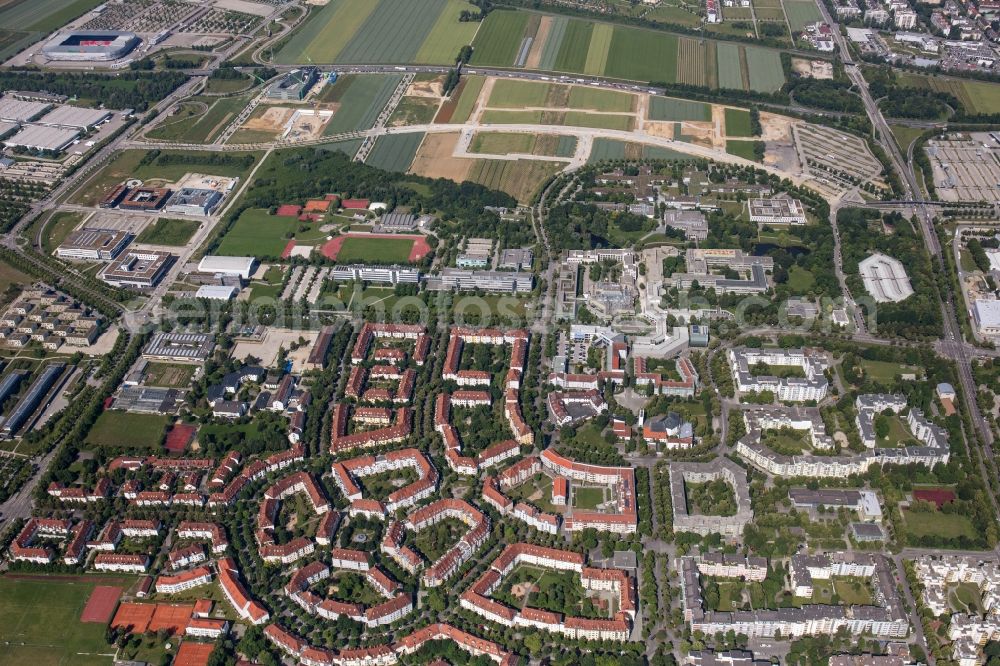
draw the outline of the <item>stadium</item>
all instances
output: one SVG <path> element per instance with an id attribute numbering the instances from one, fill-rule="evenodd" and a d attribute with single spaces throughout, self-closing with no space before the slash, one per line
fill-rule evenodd
<path id="1" fill-rule="evenodd" d="M 54 60 L 93 61 L 109 61 L 121 58 L 130 52 L 139 44 L 140 40 L 134 33 L 114 31 L 88 31 L 86 32 L 71 32 L 58 35 L 44 46 L 42 50 L 47 57 Z"/>

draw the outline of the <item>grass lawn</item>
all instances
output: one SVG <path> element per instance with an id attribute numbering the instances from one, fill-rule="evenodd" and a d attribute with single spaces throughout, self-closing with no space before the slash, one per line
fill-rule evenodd
<path id="1" fill-rule="evenodd" d="M 866 375 L 874 381 L 882 384 L 891 385 L 895 383 L 895 376 L 910 373 L 919 374 L 918 369 L 912 366 L 890 362 L 862 359 L 861 363 Z"/>
<path id="2" fill-rule="evenodd" d="M 255 280 L 251 282 L 250 300 L 261 298 L 279 298 L 283 287 L 283 272 L 280 266 L 271 266 L 265 273 L 262 280 Z"/>
<path id="3" fill-rule="evenodd" d="M 743 140 L 727 140 L 726 145 L 726 152 L 751 161 L 758 161 L 754 152 L 754 142 Z"/>
<path id="4" fill-rule="evenodd" d="M 499 154 L 522 153 L 527 154 L 531 153 L 534 143 L 534 135 L 522 133 L 500 132 L 480 132 L 475 134 L 469 150 L 476 153 Z"/>
<path id="5" fill-rule="evenodd" d="M 846 578 L 834 579 L 834 588 L 843 605 L 871 605 L 873 602 L 871 591 L 866 581 L 862 579 Z"/>
<path id="6" fill-rule="evenodd" d="M 905 154 L 910 144 L 926 130 L 919 128 L 915 128 L 899 125 L 890 125 L 891 130 L 901 151 Z"/>
<path id="7" fill-rule="evenodd" d="M 185 246 L 201 224 L 194 220 L 167 219 L 161 218 L 146 227 L 139 235 L 136 240 L 137 243 L 145 243 L 157 245 L 176 246 Z"/>
<path id="8" fill-rule="evenodd" d="M 235 256 L 279 257 L 287 244 L 286 234 L 294 234 L 301 225 L 296 218 L 272 216 L 264 209 L 249 209 L 244 211 L 223 238 L 215 253 L 220 255 Z"/>
<path id="9" fill-rule="evenodd" d="M 15 268 L 6 262 L 0 260 L 0 295 L 13 285 L 18 285 L 25 286 L 31 283 L 35 279 Z"/>
<path id="10" fill-rule="evenodd" d="M 762 444 L 780 454 L 790 456 L 799 455 L 811 449 L 806 432 L 795 430 L 790 432 L 787 429 L 783 431 L 768 431 L 763 434 L 762 439 Z"/>
<path id="11" fill-rule="evenodd" d="M 576 109 L 585 109 L 604 112 L 631 112 L 635 110 L 637 97 L 631 94 L 582 86 L 573 86 L 570 91 L 569 100 L 569 107 Z"/>
<path id="12" fill-rule="evenodd" d="M 47 222 L 45 230 L 42 235 L 42 245 L 47 254 L 51 254 L 65 239 L 69 234 L 84 218 L 84 214 L 82 213 L 60 211 L 54 213 Z"/>
<path id="13" fill-rule="evenodd" d="M 389 263 L 407 263 L 413 244 L 413 240 L 401 239 L 371 238 L 349 237 L 343 244 L 337 256 L 338 263 L 350 263 L 375 261 Z"/>
<path id="14" fill-rule="evenodd" d="M 749 111 L 743 109 L 725 108 L 725 127 L 726 135 L 732 137 L 748 137 L 752 136 L 750 116 Z"/>
<path id="15" fill-rule="evenodd" d="M 324 129 L 323 134 L 327 136 L 358 130 L 365 130 L 371 128 L 401 80 L 401 75 L 369 74 L 343 75 L 333 86 L 328 88 L 330 101 L 339 101 L 341 105 L 337 110 Z"/>
<path id="16" fill-rule="evenodd" d="M 434 98 L 404 97 L 394 111 L 389 120 L 389 126 L 423 125 L 431 123 L 438 109 L 440 99 Z"/>
<path id="17" fill-rule="evenodd" d="M 573 499 L 573 507 L 584 510 L 595 510 L 604 500 L 604 488 L 586 487 L 574 487 L 571 492 Z"/>
<path id="18" fill-rule="evenodd" d="M 894 448 L 917 444 L 916 440 L 911 433 L 903 418 L 897 415 L 888 417 L 889 427 L 889 434 L 884 438 L 879 438 L 876 445 L 879 447 L 889 447 Z"/>
<path id="19" fill-rule="evenodd" d="M 815 279 L 812 273 L 808 270 L 796 265 L 792 265 L 788 272 L 788 280 L 787 284 L 790 290 L 797 294 L 805 294 L 814 286 Z"/>
<path id="20" fill-rule="evenodd" d="M 517 109 L 527 107 L 545 107 L 551 84 L 546 83 L 504 79 L 500 79 L 495 82 L 488 104 L 491 108 L 513 108 Z"/>
<path id="21" fill-rule="evenodd" d="M 957 514 L 946 514 L 938 512 L 915 512 L 907 510 L 902 510 L 903 522 L 902 528 L 909 534 L 917 538 L 925 536 L 935 536 L 947 539 L 963 536 L 974 540 L 977 536 L 976 530 L 971 521 L 965 516 Z"/>
<path id="22" fill-rule="evenodd" d="M 115 649 L 104 642 L 105 629 L 103 624 L 79 622 L 80 614 L 96 583 L 73 580 L 18 579 L 0 576 L 0 663 L 27 666 L 110 664 Z"/>
<path id="23" fill-rule="evenodd" d="M 166 416 L 151 414 L 137 414 L 118 411 L 106 411 L 100 415 L 85 440 L 88 445 L 133 448 L 152 448 L 160 445 L 168 420 Z"/>
<path id="24" fill-rule="evenodd" d="M 249 94 L 243 96 L 215 98 L 211 97 L 194 97 L 182 103 L 175 114 L 161 121 L 149 134 L 150 138 L 170 141 L 202 143 L 208 141 L 224 129 L 246 106 L 250 100 Z"/>
<path id="25" fill-rule="evenodd" d="M 146 383 L 153 386 L 172 388 L 185 387 L 189 386 L 195 370 L 196 366 L 181 364 L 157 363 L 149 363 L 147 367 Z"/>
<path id="26" fill-rule="evenodd" d="M 205 92 L 224 94 L 231 93 L 243 90 L 251 85 L 255 81 L 247 77 L 229 79 L 215 78 L 210 78 L 206 80 Z"/>
<path id="27" fill-rule="evenodd" d="M 950 596 L 950 601 L 953 608 L 958 612 L 966 612 L 978 614 L 983 613 L 982 604 L 982 595 L 977 585 L 973 583 L 959 583 L 955 587 Z"/>

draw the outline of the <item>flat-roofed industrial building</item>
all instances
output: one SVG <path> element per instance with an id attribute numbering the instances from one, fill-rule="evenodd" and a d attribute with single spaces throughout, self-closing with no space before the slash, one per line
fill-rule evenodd
<path id="1" fill-rule="evenodd" d="M 87 130 L 99 124 L 112 117 L 112 112 L 106 110 L 85 108 L 70 106 L 59 106 L 37 120 L 38 124 L 69 129 Z"/>
<path id="2" fill-rule="evenodd" d="M 22 147 L 37 150 L 61 151 L 71 144 L 80 136 L 80 132 L 76 130 L 36 125 L 26 125 L 19 132 L 9 139 L 4 140 L 4 144 L 10 147 Z"/>
<path id="3" fill-rule="evenodd" d="M 18 123 L 32 121 L 40 117 L 53 107 L 51 104 L 16 99 L 8 95 L 4 95 L 0 100 L 0 120 Z"/>
<path id="4" fill-rule="evenodd" d="M 202 216 L 208 216 L 219 204 L 223 198 L 222 193 L 216 190 L 191 188 L 182 188 L 172 194 L 165 208 L 168 213 Z"/>
<path id="5" fill-rule="evenodd" d="M 123 230 L 113 230 L 84 228 L 72 232 L 56 250 L 56 255 L 63 259 L 100 260 L 112 260 L 120 254 L 132 239 L 131 234 Z"/>

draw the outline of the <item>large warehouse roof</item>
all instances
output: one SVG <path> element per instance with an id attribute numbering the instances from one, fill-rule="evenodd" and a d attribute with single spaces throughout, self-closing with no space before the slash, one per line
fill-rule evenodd
<path id="1" fill-rule="evenodd" d="M 27 125 L 17 134 L 13 137 L 4 141 L 7 146 L 22 146 L 30 148 L 59 151 L 63 149 L 78 137 L 80 133 L 76 130 L 33 125 Z"/>
<path id="2" fill-rule="evenodd" d="M 12 122 L 21 122 L 30 121 L 40 116 L 46 111 L 51 108 L 51 104 L 19 100 L 5 95 L 0 101 L 0 120 Z"/>
<path id="3" fill-rule="evenodd" d="M 103 121 L 112 115 L 110 111 L 69 106 L 59 106 L 37 121 L 41 124 L 66 128 L 87 129 Z"/>

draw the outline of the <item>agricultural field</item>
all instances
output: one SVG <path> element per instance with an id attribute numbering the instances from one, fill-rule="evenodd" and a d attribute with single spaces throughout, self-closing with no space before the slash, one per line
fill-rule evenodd
<path id="1" fill-rule="evenodd" d="M 575 152 L 577 141 L 573 136 L 535 135 L 524 133 L 492 132 L 481 132 L 476 134 L 469 148 L 469 152 L 491 154 L 509 154 L 513 153 L 570 158 Z"/>
<path id="2" fill-rule="evenodd" d="M 22 0 L 8 3 L 0 10 L 0 26 L 17 26 L 17 30 L 7 29 L 0 30 L 0 57 L 7 58 L 25 46 L 40 39 L 49 33 L 62 27 L 70 21 L 101 4 L 103 0 Z"/>
<path id="3" fill-rule="evenodd" d="M 190 386 L 196 367 L 197 366 L 184 364 L 150 363 L 146 369 L 146 383 L 151 386 L 171 388 L 185 388 Z"/>
<path id="4" fill-rule="evenodd" d="M 785 82 L 778 50 L 688 38 L 659 31 L 565 17 L 513 11 L 495 11 L 488 15 L 476 36 L 471 65 L 509 67 L 609 77 L 644 82 L 685 83 L 691 85 L 771 92 L 780 88 Z"/>
<path id="5" fill-rule="evenodd" d="M 461 11 L 478 12 L 475 7 L 461 0 L 411 0 L 401 4 L 392 0 L 333 0 L 313 13 L 303 26 L 275 55 L 276 64 L 296 64 L 304 62 L 349 64 L 354 63 L 412 63 L 447 65 L 454 63 L 460 47 L 471 43 L 480 24 L 476 22 L 459 22 Z"/>
<path id="6" fill-rule="evenodd" d="M 605 138 L 596 138 L 593 142 L 591 153 L 588 159 L 588 163 L 598 163 L 603 161 L 629 159 L 629 160 L 648 159 L 673 160 L 685 160 L 696 159 L 689 155 L 657 146 L 646 145 Z"/>
<path id="7" fill-rule="evenodd" d="M 138 414 L 119 411 L 106 411 L 101 414 L 87 435 L 86 444 L 93 446 L 146 449 L 157 447 L 161 444 L 168 417 L 156 414 Z"/>
<path id="8" fill-rule="evenodd" d="M 185 246 L 190 239 L 200 226 L 199 222 L 192 220 L 170 219 L 161 218 L 146 227 L 136 239 L 136 243 L 142 243 L 180 247 Z"/>
<path id="9" fill-rule="evenodd" d="M 562 168 L 564 164 L 557 162 L 546 162 L 527 160 L 478 160 L 469 171 L 468 180 L 479 183 L 489 188 L 503 191 L 513 196 L 521 203 L 529 203 L 545 182 Z"/>
<path id="10" fill-rule="evenodd" d="M 409 132 L 411 133 L 387 135 L 378 138 L 366 160 L 366 163 L 387 171 L 404 172 L 409 168 L 424 136 L 423 132 Z"/>
<path id="11" fill-rule="evenodd" d="M 324 96 L 329 95 L 329 101 L 339 102 L 339 107 L 324 129 L 325 136 L 372 128 L 381 111 L 385 106 L 402 79 L 401 75 L 358 74 L 342 76 L 331 87 L 324 91 Z"/>
<path id="12" fill-rule="evenodd" d="M 741 140 L 727 140 L 726 145 L 726 152 L 751 161 L 756 161 L 756 157 L 754 153 L 754 142 Z"/>
<path id="13" fill-rule="evenodd" d="M 485 82 L 485 76 L 464 76 L 450 97 L 442 106 L 435 120 L 439 123 L 464 123 L 469 119 Z"/>
<path id="14" fill-rule="evenodd" d="M 792 31 L 799 32 L 803 30 L 804 26 L 822 20 L 822 16 L 814 0 L 783 0 L 784 11 Z"/>
<path id="15" fill-rule="evenodd" d="M 712 105 L 701 102 L 658 96 L 650 96 L 648 119 L 656 121 L 712 121 Z"/>
<path id="16" fill-rule="evenodd" d="M 43 576 L 27 578 L 0 576 L 0 663 L 16 666 L 44 666 L 66 664 L 92 666 L 110 664 L 115 648 L 105 643 L 105 623 L 84 623 L 80 621 L 81 613 L 96 584 L 93 576 L 74 578 L 58 577 L 48 580 Z"/>
<path id="17" fill-rule="evenodd" d="M 938 76 L 928 76 L 907 72 L 898 72 L 897 77 L 899 85 L 953 94 L 961 102 L 969 114 L 995 114 L 1000 106 L 1000 84 L 979 81 L 956 79 Z"/>

